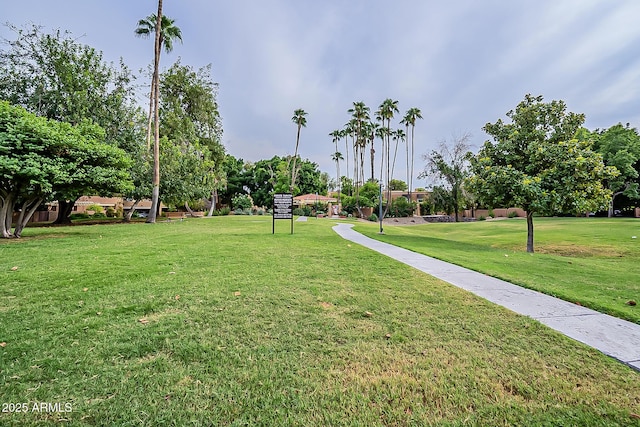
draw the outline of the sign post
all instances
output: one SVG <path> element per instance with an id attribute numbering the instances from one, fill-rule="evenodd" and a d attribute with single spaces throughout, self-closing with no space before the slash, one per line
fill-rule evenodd
<path id="1" fill-rule="evenodd" d="M 291 234 L 293 234 L 293 195 L 289 193 L 275 193 L 273 199 L 272 234 L 275 234 L 275 219 L 289 219 L 291 222 Z"/>

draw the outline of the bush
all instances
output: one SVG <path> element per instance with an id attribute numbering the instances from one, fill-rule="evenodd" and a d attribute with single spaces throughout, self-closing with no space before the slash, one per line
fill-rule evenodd
<path id="1" fill-rule="evenodd" d="M 116 211 L 113 207 L 108 207 L 106 211 L 106 216 L 110 218 L 114 218 L 117 216 L 117 212 Z"/>
<path id="2" fill-rule="evenodd" d="M 293 210 L 293 215 L 300 216 L 306 216 L 304 210 L 302 208 L 298 207 Z"/>
<path id="3" fill-rule="evenodd" d="M 90 217 L 90 215 L 85 213 L 75 213 L 70 215 L 70 219 L 72 220 L 85 219 L 89 219 Z"/>
<path id="4" fill-rule="evenodd" d="M 493 209 L 489 209 L 488 212 L 488 217 L 493 218 L 495 217 L 494 211 Z"/>
<path id="5" fill-rule="evenodd" d="M 420 205 L 420 211 L 422 215 L 430 215 L 434 213 L 434 204 L 430 201 L 423 201 Z"/>
<path id="6" fill-rule="evenodd" d="M 234 210 L 242 209 L 243 210 L 251 210 L 253 206 L 253 202 L 252 198 L 248 195 L 244 194 L 240 194 L 232 197 L 232 206 Z"/>
<path id="7" fill-rule="evenodd" d="M 91 218 L 96 219 L 104 219 L 108 217 L 104 214 L 105 213 L 100 212 L 95 212 L 91 217 Z"/>
<path id="8" fill-rule="evenodd" d="M 104 211 L 103 207 L 95 203 L 90 205 L 85 209 L 88 211 L 92 211 L 95 213 L 103 213 Z"/>
<path id="9" fill-rule="evenodd" d="M 407 217 L 412 216 L 416 208 L 416 202 L 410 202 L 404 197 L 399 197 L 393 201 L 389 210 L 389 215 L 393 217 Z"/>
<path id="10" fill-rule="evenodd" d="M 514 218 L 518 217 L 518 216 L 517 212 L 513 211 L 508 213 L 508 218 Z"/>
<path id="11" fill-rule="evenodd" d="M 486 219 L 485 217 L 481 215 L 482 216 L 479 216 L 478 220 L 481 221 L 485 221 Z"/>
<path id="12" fill-rule="evenodd" d="M 377 222 L 378 220 L 378 216 L 374 213 L 372 213 L 367 219 L 372 222 Z"/>

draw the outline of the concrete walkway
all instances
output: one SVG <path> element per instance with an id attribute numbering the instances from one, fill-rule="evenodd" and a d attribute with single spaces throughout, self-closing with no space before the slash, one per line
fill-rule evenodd
<path id="1" fill-rule="evenodd" d="M 487 300 L 534 319 L 574 339 L 592 347 L 640 371 L 640 325 L 614 317 L 534 291 L 461 267 L 369 238 L 352 230 L 353 224 L 339 224 L 332 228 L 335 232 L 345 239 L 361 245 L 413 267 L 428 274 L 471 292 Z"/>

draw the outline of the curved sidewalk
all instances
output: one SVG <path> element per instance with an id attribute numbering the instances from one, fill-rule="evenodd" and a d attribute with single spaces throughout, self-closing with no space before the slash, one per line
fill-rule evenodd
<path id="1" fill-rule="evenodd" d="M 487 300 L 507 308 L 515 312 L 532 318 L 574 339 L 592 347 L 640 371 L 640 325 L 614 317 L 534 291 L 461 267 L 438 260 L 418 253 L 369 238 L 352 230 L 353 225 L 340 223 L 333 227 L 334 231 L 345 239 L 366 247 L 475 294 Z"/>

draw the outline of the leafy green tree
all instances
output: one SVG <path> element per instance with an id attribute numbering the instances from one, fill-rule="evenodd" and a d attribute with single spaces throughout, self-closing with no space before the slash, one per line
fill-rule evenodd
<path id="1" fill-rule="evenodd" d="M 620 175 L 606 180 L 606 185 L 612 191 L 612 196 L 608 211 L 608 216 L 612 217 L 617 196 L 624 196 L 632 202 L 640 200 L 639 186 L 640 182 L 640 136 L 637 129 L 619 123 L 607 129 L 590 135 L 594 140 L 594 149 L 602 155 L 606 165 L 616 167 Z"/>
<path id="2" fill-rule="evenodd" d="M 214 195 L 224 178 L 222 165 L 224 161 L 225 151 L 221 142 L 222 126 L 217 101 L 217 84 L 213 83 L 210 74 L 210 65 L 195 71 L 189 66 L 181 65 L 179 61 L 161 74 L 160 89 L 160 134 L 174 144 L 181 146 L 182 152 L 192 151 L 195 156 L 199 156 L 200 160 L 193 163 L 192 170 L 185 170 L 179 179 L 183 181 L 183 187 L 188 184 L 182 203 L 188 208 L 188 203 L 195 196 L 204 193 L 204 198 L 210 198 L 214 204 Z M 161 198 L 171 197 L 180 199 L 180 194 L 168 194 L 161 190 Z M 201 186 L 201 188 L 191 188 L 191 186 Z"/>
<path id="3" fill-rule="evenodd" d="M 487 141 L 476 156 L 471 159 L 472 175 L 468 181 L 470 191 L 474 193 L 480 202 L 488 206 L 519 206 L 527 212 L 527 252 L 534 252 L 533 215 L 537 213 L 547 215 L 564 212 L 575 214 L 598 210 L 609 203 L 611 192 L 603 186 L 602 182 L 615 177 L 617 172 L 613 167 L 605 167 L 601 155 L 594 152 L 590 141 L 579 141 L 573 138 L 584 121 L 584 115 L 568 112 L 563 101 L 543 102 L 542 96 L 526 95 L 516 108 L 506 113 L 512 123 L 504 123 L 500 118 L 495 124 L 487 123 L 483 129 L 495 142 Z"/>
<path id="4" fill-rule="evenodd" d="M 426 162 L 425 170 L 420 174 L 421 178 L 431 179 L 435 185 L 441 188 L 445 192 L 438 195 L 449 199 L 446 205 L 452 207 L 455 217 L 455 221 L 459 222 L 459 213 L 463 196 L 463 185 L 465 180 L 469 175 L 469 171 L 468 167 L 471 154 L 469 151 L 470 146 L 468 142 L 470 138 L 470 134 L 464 134 L 462 137 L 456 138 L 451 148 L 445 142 L 441 143 L 439 150 L 434 150 L 428 155 L 423 156 Z"/>
<path id="5" fill-rule="evenodd" d="M 107 193 L 125 191 L 132 185 L 129 176 L 130 159 L 123 150 L 105 143 L 105 132 L 98 126 L 85 122 L 72 126 L 66 123 L 39 117 L 18 106 L 11 106 L 7 101 L 0 101 L 0 233 L 2 237 L 20 237 L 24 227 L 40 204 L 60 193 L 82 193 L 87 191 Z M 14 231 L 11 233 L 12 219 L 16 206 L 21 207 Z"/>
<path id="6" fill-rule="evenodd" d="M 219 190 L 218 194 L 220 203 L 225 204 L 230 206 L 233 196 L 240 194 L 247 194 L 253 176 L 253 165 L 248 163 L 246 164 L 242 159 L 238 159 L 227 153 L 222 164 L 223 174 L 225 177 L 225 186 Z"/>
<path id="7" fill-rule="evenodd" d="M 392 179 L 390 183 L 390 187 L 392 191 L 406 191 L 408 187 L 406 182 L 403 181 L 398 179 Z"/>
<path id="8" fill-rule="evenodd" d="M 105 133 L 105 142 L 126 150 L 133 158 L 136 153 L 138 142 L 141 138 L 141 113 L 135 98 L 134 77 L 122 61 L 118 66 L 104 62 L 102 53 L 89 46 L 82 44 L 68 32 L 55 31 L 47 34 L 40 27 L 33 26 L 22 29 L 10 27 L 17 37 L 7 42 L 4 49 L 0 51 L 0 99 L 8 100 L 12 105 L 19 105 L 40 116 L 76 125 L 88 120 L 101 126 Z M 75 190 L 57 192 L 58 199 L 58 223 L 70 222 L 70 215 L 78 194 Z"/>

